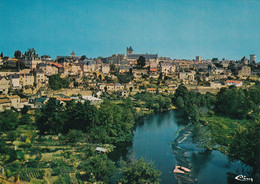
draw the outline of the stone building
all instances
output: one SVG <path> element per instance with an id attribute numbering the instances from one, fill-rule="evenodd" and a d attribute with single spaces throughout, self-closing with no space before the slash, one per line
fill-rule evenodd
<path id="1" fill-rule="evenodd" d="M 242 69 L 238 71 L 238 76 L 242 76 L 240 77 L 246 76 L 246 77 L 251 75 L 251 67 L 247 66 L 244 66 L 241 68 Z"/>
<path id="2" fill-rule="evenodd" d="M 5 94 L 9 93 L 8 92 L 9 86 L 10 88 L 10 83 L 8 79 L 5 77 L 1 77 L 0 75 L 0 91 Z"/>

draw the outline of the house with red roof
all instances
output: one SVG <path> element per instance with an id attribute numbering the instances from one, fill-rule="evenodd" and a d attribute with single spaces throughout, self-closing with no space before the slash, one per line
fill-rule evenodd
<path id="1" fill-rule="evenodd" d="M 227 80 L 226 83 L 227 86 L 232 86 L 233 85 L 237 87 L 242 87 L 243 83 L 242 81 L 231 80 Z"/>

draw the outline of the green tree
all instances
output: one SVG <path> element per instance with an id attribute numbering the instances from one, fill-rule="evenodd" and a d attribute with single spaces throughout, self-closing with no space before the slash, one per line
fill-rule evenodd
<path id="1" fill-rule="evenodd" d="M 138 66 L 141 68 L 143 68 L 145 65 L 145 57 L 141 56 L 140 56 L 137 61 Z"/>
<path id="2" fill-rule="evenodd" d="M 54 75 L 53 75 L 49 77 L 49 82 L 50 88 L 54 90 L 58 90 L 62 88 L 68 88 L 69 84 L 69 83 L 68 79 L 64 79 L 60 78 L 60 75 L 58 74 Z"/>
<path id="3" fill-rule="evenodd" d="M 123 183 L 139 184 L 143 183 L 142 184 L 148 183 L 159 184 L 160 180 L 159 177 L 161 174 L 161 172 L 155 168 L 152 162 L 147 162 L 143 159 L 142 158 L 129 164 L 123 163 L 123 167 L 121 169 L 121 176 L 123 176 L 119 179 L 117 180 Z"/>
<path id="4" fill-rule="evenodd" d="M 0 157 L 1 155 L 1 154 L 5 154 L 9 152 L 10 149 L 3 138 L 1 136 L 0 143 Z"/>
<path id="5" fill-rule="evenodd" d="M 186 114 L 188 115 L 189 120 L 190 120 L 194 123 L 195 121 L 195 123 L 199 121 L 199 114 L 198 107 L 194 104 L 190 103 L 186 105 L 184 109 Z"/>
<path id="6" fill-rule="evenodd" d="M 133 89 L 133 88 L 132 85 L 129 89 L 131 93 Z"/>
<path id="7" fill-rule="evenodd" d="M 110 65 L 110 69 L 112 73 L 116 73 L 117 71 L 116 72 L 116 67 L 114 63 L 111 63 Z"/>
<path id="8" fill-rule="evenodd" d="M 218 61 L 218 58 L 212 58 L 212 61 L 213 63 Z"/>
<path id="9" fill-rule="evenodd" d="M 19 150 L 20 151 L 10 150 L 11 151 L 7 153 L 9 154 L 4 155 L 4 158 L 2 162 L 4 167 L 6 177 L 9 178 L 13 176 L 15 179 L 15 183 L 18 184 L 20 180 L 20 173 L 24 164 L 25 164 L 26 159 L 25 158 L 25 154 L 24 152 Z"/>
<path id="10" fill-rule="evenodd" d="M 4 131 L 13 130 L 18 126 L 18 116 L 17 112 L 11 110 L 7 110 L 5 111 L 0 113 L 0 131 Z"/>
<path id="11" fill-rule="evenodd" d="M 246 164 L 256 167 L 259 163 L 260 157 L 260 149 L 259 151 L 260 145 L 260 121 L 259 117 L 253 121 L 248 122 L 245 127 L 238 127 L 235 132 L 231 137 L 232 139 L 231 143 L 229 147 L 229 156 L 235 160 L 240 160 Z"/>
<path id="12" fill-rule="evenodd" d="M 187 87 L 185 85 L 181 84 L 180 84 L 176 90 L 176 91 L 174 95 L 175 99 L 174 98 L 174 102 L 176 98 L 177 99 L 178 97 L 182 97 L 183 101 L 184 101 L 184 105 L 186 105 L 188 101 L 188 97 L 189 93 Z"/>
<path id="13" fill-rule="evenodd" d="M 111 177 L 114 173 L 116 168 L 115 167 L 115 163 L 108 159 L 107 155 L 103 154 L 99 154 L 101 155 L 94 155 L 87 158 L 89 159 L 84 160 L 79 164 L 78 169 L 85 172 L 86 173 L 78 177 L 81 179 L 81 180 L 91 182 L 101 182 L 108 183 Z"/>
<path id="14" fill-rule="evenodd" d="M 250 110 L 253 102 L 252 102 L 246 98 L 246 96 L 242 89 L 237 89 L 234 87 L 232 87 L 228 89 L 227 88 L 223 88 L 219 91 L 217 95 L 215 108 L 216 112 L 232 118 L 235 118 L 244 119 Z"/>
<path id="15" fill-rule="evenodd" d="M 64 124 L 64 118 L 62 112 L 61 114 L 62 105 L 57 103 L 55 98 L 50 98 L 44 107 L 40 109 L 37 113 L 36 118 L 36 124 L 40 132 L 40 134 L 57 134 L 61 132 L 62 132 Z"/>
<path id="16" fill-rule="evenodd" d="M 86 55 L 82 55 L 80 59 L 81 60 L 85 60 L 86 59 Z"/>
<path id="17" fill-rule="evenodd" d="M 67 143 L 71 143 L 73 144 L 81 142 L 87 138 L 85 137 L 87 137 L 85 133 L 84 133 L 80 130 L 70 129 L 72 130 L 69 130 L 68 134 L 65 135 L 64 138 Z"/>
<path id="18" fill-rule="evenodd" d="M 99 143 L 114 143 L 131 140 L 132 136 L 132 131 L 134 126 L 135 120 L 135 115 L 134 111 L 131 107 L 131 104 L 129 104 L 123 103 L 123 105 L 119 105 L 112 103 L 108 101 L 104 101 L 101 105 L 98 114 L 99 119 L 96 123 L 95 126 L 91 126 L 91 129 L 89 130 L 89 134 L 88 134 L 91 141 Z"/>
<path id="19" fill-rule="evenodd" d="M 22 58 L 22 54 L 20 50 L 16 50 L 14 53 L 15 60 L 16 59 L 21 59 Z"/>
<path id="20" fill-rule="evenodd" d="M 183 109 L 185 106 L 183 98 L 180 96 L 178 96 L 176 100 L 176 103 L 175 103 L 178 108 Z"/>
<path id="21" fill-rule="evenodd" d="M 65 133 L 69 132 L 70 129 L 75 129 L 80 130 L 84 132 L 89 132 L 89 130 L 90 128 L 95 126 L 96 122 L 98 122 L 98 111 L 96 107 L 92 105 L 91 106 L 89 101 L 85 101 L 83 105 L 81 102 L 77 103 L 73 102 L 70 102 L 66 104 L 65 109 L 62 113 L 64 118 L 64 126 L 62 131 Z"/>
<path id="22" fill-rule="evenodd" d="M 133 76 L 128 74 L 119 74 L 117 75 L 119 83 L 128 83 L 133 80 Z"/>

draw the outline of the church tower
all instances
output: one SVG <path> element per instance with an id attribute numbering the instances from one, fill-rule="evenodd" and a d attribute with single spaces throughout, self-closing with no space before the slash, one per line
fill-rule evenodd
<path id="1" fill-rule="evenodd" d="M 133 50 L 131 46 L 128 48 L 127 46 L 127 50 L 126 54 L 127 56 L 133 54 Z"/>
<path id="2" fill-rule="evenodd" d="M 75 52 L 73 50 L 72 53 L 70 55 L 71 58 L 74 58 L 75 56 Z"/>

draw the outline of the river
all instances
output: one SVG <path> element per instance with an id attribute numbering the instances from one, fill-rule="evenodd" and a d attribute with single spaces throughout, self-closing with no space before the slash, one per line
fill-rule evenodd
<path id="1" fill-rule="evenodd" d="M 153 161 L 154 165 L 163 173 L 160 178 L 162 184 L 190 183 L 209 184 L 229 184 L 238 183 L 234 180 L 234 176 L 242 174 L 246 175 L 250 172 L 250 168 L 244 166 L 239 162 L 229 162 L 228 157 L 218 151 L 207 151 L 197 148 L 192 142 L 188 130 L 179 132 L 179 130 L 187 126 L 187 122 L 181 117 L 177 111 L 169 111 L 155 114 L 145 118 L 139 123 L 134 132 L 133 143 L 125 143 L 117 146 L 116 150 L 109 156 L 115 161 L 144 157 L 146 161 Z M 189 175 L 177 174 L 173 174 L 174 165 L 181 165 L 191 169 L 191 173 Z M 173 143 L 176 139 L 181 140 L 174 147 Z"/>

